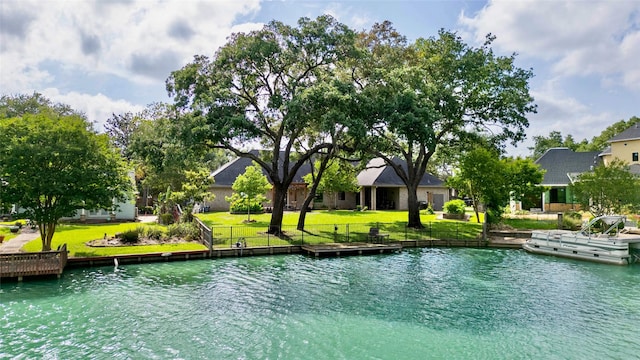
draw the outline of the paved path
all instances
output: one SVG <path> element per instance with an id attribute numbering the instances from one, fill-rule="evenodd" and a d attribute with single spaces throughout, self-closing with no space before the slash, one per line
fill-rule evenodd
<path id="1" fill-rule="evenodd" d="M 23 228 L 20 233 L 16 237 L 9 240 L 5 240 L 0 246 L 0 253 L 11 253 L 22 252 L 22 248 L 27 242 L 31 241 L 40 237 L 39 231 Z"/>

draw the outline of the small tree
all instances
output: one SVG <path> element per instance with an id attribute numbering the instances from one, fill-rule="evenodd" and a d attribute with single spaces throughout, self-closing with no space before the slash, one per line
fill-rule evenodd
<path id="1" fill-rule="evenodd" d="M 318 191 L 329 194 L 333 196 L 334 207 L 337 207 L 337 195 L 341 192 L 358 192 L 360 188 L 357 183 L 357 175 L 356 170 L 350 163 L 336 159 L 334 159 L 326 168 L 318 186 Z M 313 182 L 311 174 L 304 175 L 304 181 L 309 184 Z M 321 165 L 316 162 L 317 167 Z"/>
<path id="2" fill-rule="evenodd" d="M 614 160 L 608 166 L 600 165 L 594 168 L 593 172 L 587 172 L 579 175 L 576 181 L 570 187 L 574 196 L 583 209 L 587 210 L 596 216 L 615 214 L 620 214 L 625 210 L 632 211 L 637 210 L 640 206 L 640 178 L 629 172 L 629 166 L 625 163 L 619 160 Z"/>
<path id="3" fill-rule="evenodd" d="M 230 208 L 232 212 L 246 211 L 248 216 L 247 221 L 250 221 L 250 214 L 252 210 L 255 212 L 262 211 L 262 203 L 267 200 L 264 194 L 272 187 L 255 162 L 254 165 L 247 167 L 244 173 L 237 177 L 232 186 L 235 193 L 231 196 L 224 199 L 230 203 Z"/>

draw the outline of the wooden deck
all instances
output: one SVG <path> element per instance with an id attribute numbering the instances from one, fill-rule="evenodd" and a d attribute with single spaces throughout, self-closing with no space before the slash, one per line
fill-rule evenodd
<path id="1" fill-rule="evenodd" d="M 303 253 L 317 257 L 324 256 L 342 256 L 359 255 L 376 254 L 389 253 L 399 251 L 402 249 L 402 245 L 398 243 L 383 244 L 369 243 L 350 243 L 346 244 L 338 243 L 333 244 L 311 245 L 305 245 L 301 247 Z"/>
<path id="2" fill-rule="evenodd" d="M 60 276 L 67 262 L 67 249 L 65 244 L 55 251 L 51 251 L 34 253 L 12 253 L 0 254 L 0 278 L 16 278 L 20 281 L 26 276 L 32 276 L 55 275 Z"/>

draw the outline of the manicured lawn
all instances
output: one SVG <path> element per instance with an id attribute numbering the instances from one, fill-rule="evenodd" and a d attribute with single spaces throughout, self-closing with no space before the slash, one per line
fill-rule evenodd
<path id="1" fill-rule="evenodd" d="M 105 236 L 110 237 L 118 233 L 141 226 L 158 226 L 156 225 L 145 225 L 137 223 L 124 223 L 120 224 L 109 224 L 87 225 L 76 224 L 70 225 L 58 225 L 52 241 L 52 249 L 56 249 L 60 245 L 66 243 L 70 257 L 83 257 L 106 256 L 128 254 L 181 251 L 192 250 L 204 250 L 207 248 L 201 244 L 192 242 L 175 244 L 148 245 L 113 247 L 95 247 L 87 246 L 86 242 L 102 238 Z M 26 244 L 23 248 L 25 251 L 32 252 L 40 251 L 42 246 L 41 240 L 39 238 Z"/>
<path id="2" fill-rule="evenodd" d="M 538 230 L 550 230 L 557 229 L 557 220 L 545 220 L 523 219 L 503 219 L 503 224 L 508 225 L 515 229 Z"/>
<path id="3" fill-rule="evenodd" d="M 13 238 L 18 235 L 15 233 L 11 233 L 11 232 L 8 226 L 12 226 L 14 224 L 12 223 L 0 223 L 2 225 L 8 225 L 6 226 L 0 226 L 0 235 L 2 235 L 5 237 L 4 240 L 5 242 Z"/>
<path id="4" fill-rule="evenodd" d="M 305 231 L 296 230 L 299 212 L 286 212 L 284 216 L 282 230 L 285 236 L 277 237 L 267 233 L 271 214 L 250 215 L 255 222 L 246 224 L 242 223 L 248 218 L 246 214 L 230 214 L 226 212 L 221 212 L 202 214 L 197 215 L 201 220 L 213 229 L 215 247 L 231 247 L 238 241 L 249 246 L 281 245 L 369 241 L 367 235 L 371 227 L 378 227 L 382 233 L 389 234 L 389 240 L 422 239 L 434 238 L 439 239 L 474 239 L 481 235 L 482 225 L 475 222 L 475 217 L 469 222 L 438 220 L 436 215 L 422 214 L 421 219 L 425 229 L 418 231 L 406 228 L 407 216 L 407 211 L 372 211 L 358 212 L 346 211 L 313 211 L 307 214 L 305 225 Z"/>

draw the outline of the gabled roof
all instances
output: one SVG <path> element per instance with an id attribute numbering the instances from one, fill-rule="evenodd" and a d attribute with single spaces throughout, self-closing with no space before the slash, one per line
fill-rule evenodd
<path id="1" fill-rule="evenodd" d="M 406 186 L 390 165 L 386 165 L 382 158 L 374 158 L 367 164 L 367 168 L 359 173 L 357 177 L 359 186 L 374 186 L 397 187 Z M 444 186 L 443 181 L 426 172 L 422 178 L 419 186 Z M 406 163 L 398 158 L 393 158 L 394 163 L 399 164 L 405 169 L 407 168 Z"/>
<path id="2" fill-rule="evenodd" d="M 535 161 L 542 169 L 546 170 L 543 180 L 542 185 L 549 186 L 561 186 L 570 184 L 571 179 L 576 177 L 579 174 L 591 170 L 603 161 L 599 158 L 600 151 L 582 152 L 575 152 L 567 148 L 550 148 L 540 158 Z"/>
<path id="3" fill-rule="evenodd" d="M 386 166 L 383 159 L 378 158 L 370 161 L 367 168 L 359 173 L 357 177 L 359 186 L 375 186 L 398 187 L 405 186 L 401 179 L 390 166 Z M 253 165 L 251 158 L 238 157 L 228 162 L 213 172 L 211 175 L 214 179 L 213 187 L 230 187 L 239 175 L 245 172 L 246 167 Z M 425 173 L 421 181 L 419 186 L 444 186 L 444 182 L 430 174 Z M 310 172 L 310 165 L 306 162 L 298 171 L 292 183 L 304 183 L 303 176 Z M 406 164 L 402 161 L 394 158 L 394 162 L 400 164 L 406 169 Z M 262 169 L 263 174 L 267 174 Z M 254 150 L 255 154 L 259 153 Z"/>
<path id="4" fill-rule="evenodd" d="M 613 137 L 608 141 L 609 143 L 614 142 L 634 140 L 640 140 L 640 124 L 636 123 L 624 131 L 617 135 Z"/>
<path id="5" fill-rule="evenodd" d="M 235 181 L 237 177 L 245 172 L 247 167 L 253 165 L 252 159 L 245 157 L 238 157 L 223 165 L 210 175 L 214 178 L 214 182 L 213 186 L 231 186 Z M 305 181 L 301 178 L 310 172 L 310 165 L 306 163 L 301 166 L 294 178 L 293 183 L 302 183 Z M 282 174 L 283 161 L 282 159 L 285 152 L 281 152 L 279 169 L 280 168 Z M 262 168 L 262 172 L 267 178 L 271 182 L 266 172 Z M 251 153 L 258 155 L 258 150 L 252 150 Z"/>

